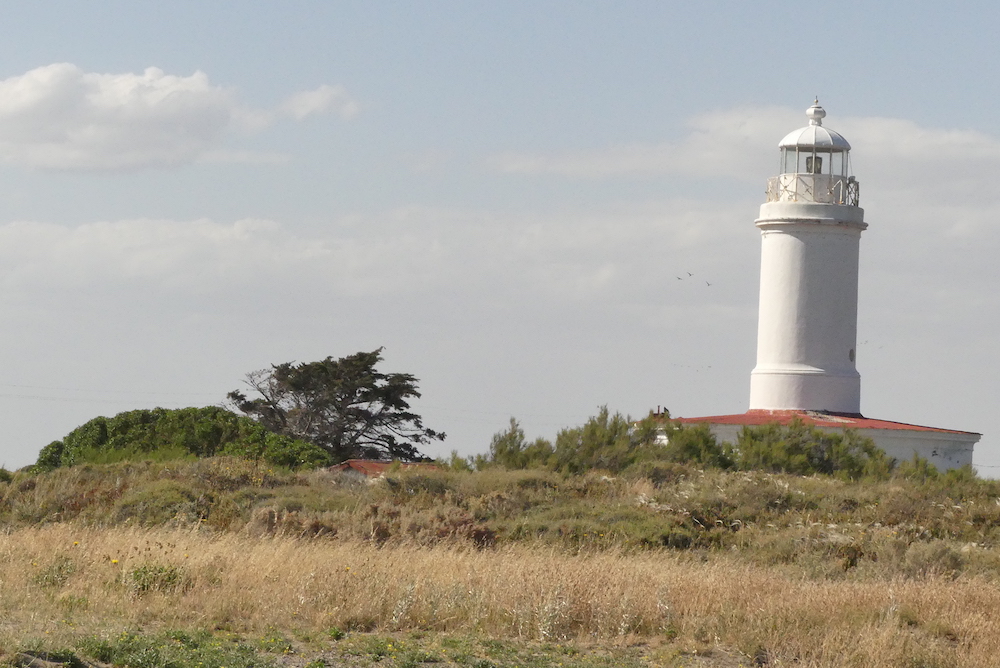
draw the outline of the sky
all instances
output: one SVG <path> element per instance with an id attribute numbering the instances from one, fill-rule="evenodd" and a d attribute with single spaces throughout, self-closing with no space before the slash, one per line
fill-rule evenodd
<path id="1" fill-rule="evenodd" d="M 767 178 L 776 173 L 780 137 L 806 123 L 804 112 L 816 95 L 828 113 L 824 124 L 848 137 L 868 229 L 862 236 L 857 365 L 862 376 L 862 411 L 865 416 L 983 433 L 974 458 L 984 475 L 1000 475 L 1000 348 L 1000 210 L 999 51 L 994 45 L 1000 5 L 974 2 L 784 3 L 628 1 L 380 2 L 301 1 L 39 2 L 0 2 L 0 7 L 0 360 L 0 462 L 11 469 L 33 463 L 40 448 L 94 417 L 140 408 L 218 405 L 252 370 L 384 348 L 381 370 L 416 375 L 422 395 L 413 408 L 448 439 L 424 450 L 432 456 L 481 454 L 515 416 L 531 439 L 581 424 L 603 406 L 638 418 L 660 406 L 681 417 L 745 412 L 755 355 L 760 242 L 755 223 Z"/>

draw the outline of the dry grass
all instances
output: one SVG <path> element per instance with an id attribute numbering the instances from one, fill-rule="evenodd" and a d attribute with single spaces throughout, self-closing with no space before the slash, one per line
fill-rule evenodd
<path id="1" fill-rule="evenodd" d="M 693 652 L 719 646 L 774 665 L 832 666 L 994 666 L 1000 653 L 1000 592 L 992 579 L 929 573 L 905 579 L 807 579 L 797 572 L 756 565 L 721 554 L 705 557 L 687 553 L 600 551 L 572 554 L 556 548 L 521 544 L 481 551 L 465 546 L 377 546 L 366 542 L 267 538 L 179 529 L 88 528 L 57 524 L 12 531 L 0 537 L 0 644 L 7 654 L 34 637 L 65 644 L 85 633 L 116 633 L 124 629 L 198 628 L 261 634 L 277 628 L 296 633 L 318 633 L 333 629 L 396 632 L 416 630 L 504 637 L 622 643 L 646 642 L 666 652 Z"/>
<path id="2" fill-rule="evenodd" d="M 24 647 L 71 648 L 93 659 L 94 633 L 123 651 L 115 666 L 162 668 L 168 663 L 120 658 L 145 653 L 180 651 L 173 631 L 216 634 L 193 644 L 218 654 L 212 663 L 189 652 L 171 668 L 252 668 L 224 655 L 303 642 L 328 665 L 400 667 L 426 662 L 483 668 L 582 666 L 905 666 L 909 668 L 994 665 L 1000 637 L 992 613 L 1000 599 L 1000 483 L 967 479 L 850 483 L 829 478 L 699 470 L 675 465 L 647 477 L 561 476 L 541 471 L 400 472 L 374 485 L 322 471 L 303 474 L 276 472 L 251 462 L 221 458 L 177 463 L 130 462 L 63 469 L 36 476 L 19 472 L 0 491 L 0 621 L 0 663 Z M 582 651 L 563 664 L 562 642 Z M 331 646 L 330 629 L 350 632 Z"/>

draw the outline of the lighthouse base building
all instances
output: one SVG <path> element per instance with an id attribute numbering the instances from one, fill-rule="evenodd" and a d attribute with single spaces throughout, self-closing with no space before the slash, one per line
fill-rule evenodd
<path id="1" fill-rule="evenodd" d="M 915 455 L 925 459 L 941 471 L 972 464 L 974 446 L 982 436 L 977 433 L 929 427 L 849 415 L 807 411 L 784 410 L 780 411 L 752 410 L 742 414 L 675 419 L 682 424 L 708 424 L 710 430 L 719 442 L 736 443 L 742 428 L 776 423 L 787 426 L 796 417 L 806 425 L 816 427 L 824 431 L 842 433 L 846 428 L 870 439 L 890 457 L 899 461 L 912 460 Z"/>
<path id="2" fill-rule="evenodd" d="M 826 112 L 817 102 L 805 112 L 810 125 L 788 134 L 779 144 L 780 174 L 767 180 L 767 198 L 755 223 L 762 237 L 757 353 L 757 363 L 751 375 L 749 411 L 745 414 L 676 419 L 683 424 L 707 424 L 718 440 L 736 443 L 741 428 L 776 423 L 786 425 L 794 419 L 826 431 L 839 432 L 849 429 L 872 439 L 879 448 L 898 461 L 920 456 L 942 470 L 969 465 L 981 434 L 863 418 L 860 407 L 860 375 L 856 368 L 859 247 L 862 233 L 868 226 L 858 200 L 860 185 L 851 172 L 849 143 L 842 135 L 822 125 Z"/>

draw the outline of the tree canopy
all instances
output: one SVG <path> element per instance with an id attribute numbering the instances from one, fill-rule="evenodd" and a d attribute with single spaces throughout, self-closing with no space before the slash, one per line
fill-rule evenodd
<path id="1" fill-rule="evenodd" d="M 375 367 L 382 360 L 380 348 L 371 352 L 360 352 L 338 359 L 328 357 L 321 361 L 297 364 L 289 362 L 246 374 L 246 384 L 259 396 L 249 397 L 239 390 L 228 393 L 230 404 L 272 432 L 307 441 L 324 449 L 336 461 L 352 458 L 396 459 L 406 461 L 425 460 L 416 447 L 445 438 L 445 434 L 424 427 L 420 416 L 410 410 L 409 399 L 421 397 L 417 387 L 418 380 L 411 374 L 379 372 Z"/>

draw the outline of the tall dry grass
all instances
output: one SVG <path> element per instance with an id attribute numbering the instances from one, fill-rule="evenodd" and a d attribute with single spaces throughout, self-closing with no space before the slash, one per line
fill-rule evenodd
<path id="1" fill-rule="evenodd" d="M 669 643 L 686 651 L 718 645 L 770 660 L 772 665 L 831 666 L 995 666 L 1000 655 L 1000 592 L 994 582 L 972 576 L 953 578 L 933 574 L 905 580 L 822 580 L 717 555 L 707 560 L 687 553 L 603 551 L 576 555 L 551 547 L 516 545 L 481 551 L 464 546 L 376 546 L 364 542 L 265 538 L 191 530 L 105 529 L 52 525 L 0 534 L 0 644 L 6 653 L 35 637 L 67 642 L 83 633 L 114 633 L 126 628 L 210 628 L 262 634 L 274 628 L 316 632 L 331 628 L 396 631 L 416 629 L 530 638 L 560 638 Z"/>

